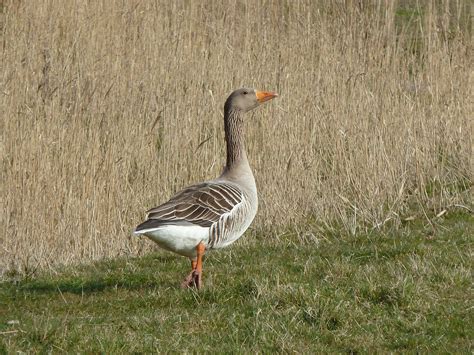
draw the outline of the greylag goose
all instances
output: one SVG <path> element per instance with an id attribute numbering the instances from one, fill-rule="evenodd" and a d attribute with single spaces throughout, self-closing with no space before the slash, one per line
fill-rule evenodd
<path id="1" fill-rule="evenodd" d="M 226 164 L 222 173 L 218 178 L 194 185 L 184 189 L 175 195 L 167 202 L 148 211 L 145 222 L 136 227 L 134 234 L 139 235 L 144 235 L 158 244 L 162 248 L 190 258 L 192 270 L 183 282 L 182 287 L 195 287 L 199 289 L 202 285 L 202 260 L 204 253 L 208 250 L 222 248 L 231 244 L 241 237 L 253 220 L 257 211 L 258 201 L 255 180 L 247 158 L 244 143 L 244 129 L 243 124 L 244 114 L 265 102 L 276 97 L 277 93 L 259 91 L 248 88 L 241 88 L 233 92 L 226 101 L 224 107 L 224 124 L 227 153 Z"/>

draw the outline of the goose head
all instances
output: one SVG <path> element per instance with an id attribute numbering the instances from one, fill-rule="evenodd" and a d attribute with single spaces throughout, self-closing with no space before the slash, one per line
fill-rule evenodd
<path id="1" fill-rule="evenodd" d="M 225 106 L 225 110 L 231 110 L 233 111 L 238 110 L 243 112 L 247 112 L 259 106 L 265 102 L 270 100 L 278 96 L 278 94 L 274 92 L 261 91 L 250 88 L 240 88 L 231 93 L 226 101 Z"/>

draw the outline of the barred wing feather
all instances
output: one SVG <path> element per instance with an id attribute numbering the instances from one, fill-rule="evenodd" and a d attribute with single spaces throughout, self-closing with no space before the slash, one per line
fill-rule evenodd
<path id="1" fill-rule="evenodd" d="M 164 225 L 177 224 L 191 224 L 198 225 L 202 227 L 210 227 L 221 219 L 225 215 L 231 212 L 243 199 L 243 195 L 240 189 L 234 185 L 223 182 L 206 182 L 189 187 L 172 197 L 168 202 L 147 211 L 147 220 L 136 228 L 136 233 L 141 230 L 157 228 Z"/>

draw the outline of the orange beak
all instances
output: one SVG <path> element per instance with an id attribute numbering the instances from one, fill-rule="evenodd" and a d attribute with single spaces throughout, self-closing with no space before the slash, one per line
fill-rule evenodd
<path id="1" fill-rule="evenodd" d="M 278 96 L 278 94 L 274 92 L 256 91 L 256 93 L 257 99 L 259 103 L 263 103 L 264 102 L 272 99 Z"/>

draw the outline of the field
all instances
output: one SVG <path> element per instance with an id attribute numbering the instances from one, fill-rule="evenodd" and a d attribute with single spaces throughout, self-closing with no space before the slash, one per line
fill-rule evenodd
<path id="1" fill-rule="evenodd" d="M 416 350 L 471 351 L 472 291 L 470 284 L 473 225 L 473 117 L 472 4 L 468 1 L 154 1 L 0 1 L 1 64 L 0 91 L 0 336 L 6 350 L 73 351 L 89 348 L 93 351 L 148 350 L 193 350 L 193 344 L 207 351 L 218 345 L 225 351 L 238 350 L 238 343 L 247 351 L 289 351 Z M 249 232 L 233 249 L 210 255 L 205 262 L 205 288 L 202 293 L 184 292 L 177 287 L 187 265 L 181 258 L 160 252 L 150 241 L 132 237 L 131 231 L 144 218 L 144 211 L 166 200 L 171 194 L 189 184 L 218 176 L 225 161 L 222 106 L 230 92 L 241 85 L 279 92 L 280 97 L 249 115 L 246 125 L 246 145 L 259 190 L 259 212 Z"/>
<path id="2" fill-rule="evenodd" d="M 177 286 L 187 271 L 188 263 L 169 254 L 157 253 L 138 258 L 130 257 L 67 268 L 58 274 L 48 273 L 5 283 L 0 289 L 0 335 L 5 351 L 66 352 L 122 353 L 127 352 L 207 352 L 232 353 L 281 352 L 285 353 L 380 352 L 397 351 L 451 353 L 471 353 L 473 349 L 472 280 L 472 238 L 474 227 L 469 215 L 453 214 L 437 220 L 435 231 L 423 224 L 411 222 L 395 233 L 351 235 L 327 235 L 325 239 L 310 239 L 303 241 L 294 233 L 288 232 L 271 241 L 264 233 L 256 234 L 234 248 L 210 255 L 205 263 L 204 276 L 205 288 L 199 292 L 182 290 Z"/>

